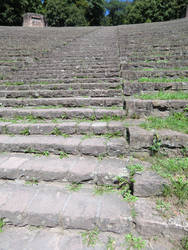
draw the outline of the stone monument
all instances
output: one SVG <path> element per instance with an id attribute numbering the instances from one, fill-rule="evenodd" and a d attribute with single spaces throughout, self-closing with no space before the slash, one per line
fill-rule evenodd
<path id="1" fill-rule="evenodd" d="M 26 13 L 25 15 L 24 13 L 23 20 L 23 27 L 43 27 L 47 26 L 46 21 L 43 15 L 34 13 Z"/>

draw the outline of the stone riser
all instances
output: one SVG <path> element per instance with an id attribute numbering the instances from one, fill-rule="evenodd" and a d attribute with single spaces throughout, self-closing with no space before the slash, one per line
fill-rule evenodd
<path id="1" fill-rule="evenodd" d="M 108 107 L 113 106 L 113 105 L 122 107 L 123 103 L 123 101 L 121 97 L 111 98 L 106 97 L 100 98 L 102 97 L 95 98 L 91 98 L 85 97 L 87 98 L 77 97 L 70 98 L 72 97 L 68 98 L 50 98 L 24 99 L 2 99 L 1 97 L 0 101 L 1 105 L 5 107 L 25 106 L 38 106 L 42 105 L 46 106 L 51 105 L 55 106 L 57 105 L 61 105 L 64 107 L 71 107 L 100 106 Z"/>
<path id="2" fill-rule="evenodd" d="M 74 78 L 56 79 L 52 78 L 46 79 L 39 77 L 41 78 L 35 79 L 32 78 L 28 79 L 24 79 L 26 80 L 21 79 L 16 76 L 15 76 L 10 79 L 0 80 L 0 83 L 5 83 L 6 81 L 9 82 L 24 81 L 25 83 L 29 83 L 33 82 L 37 83 L 38 82 L 44 82 L 55 83 L 60 82 L 69 84 L 67 83 L 100 83 L 101 81 L 101 85 L 103 83 L 111 83 L 120 82 L 120 78 L 118 77 L 115 78 L 115 77 L 104 78 L 104 76 L 101 78 Z M 6 77 L 9 78 L 10 78 L 10 76 Z"/>
<path id="3" fill-rule="evenodd" d="M 188 82 L 179 82 L 163 83 L 145 82 L 147 83 L 131 82 L 125 82 L 124 85 L 123 90 L 124 88 L 124 95 L 127 96 L 133 95 L 135 94 L 139 94 L 143 92 L 164 91 L 180 91 L 178 90 L 188 91 Z"/>
<path id="4" fill-rule="evenodd" d="M 72 136 L 65 138 L 62 136 L 42 136 L 38 135 L 34 136 L 35 135 L 29 136 L 18 136 L 20 135 L 14 136 L 0 135 L 0 152 L 6 152 L 31 153 L 33 149 L 37 153 L 42 153 L 46 151 L 50 153 L 56 154 L 60 155 L 60 152 L 64 152 L 68 154 L 75 155 L 80 155 L 101 156 L 99 155 L 108 156 L 119 156 L 125 154 L 126 148 L 127 143 L 125 139 L 121 138 L 117 138 L 107 139 L 100 137 L 93 137 L 86 139 L 82 136 Z"/>
<path id="5" fill-rule="evenodd" d="M 59 157 L 51 156 L 46 157 L 44 156 L 40 156 L 36 157 L 35 155 L 27 154 L 5 154 L 0 157 L 0 179 L 13 180 L 25 180 L 23 181 L 32 180 L 54 182 L 58 182 L 67 185 L 67 183 L 82 183 L 102 185 L 111 185 L 115 186 L 115 181 L 117 178 L 117 176 L 123 176 L 129 183 L 129 172 L 127 168 L 130 164 L 128 159 L 122 160 L 115 158 L 106 158 L 100 160 L 95 157 L 86 157 L 71 156 L 60 159 Z M 139 160 L 132 160 L 131 163 L 134 164 L 138 164 Z"/>
<path id="6" fill-rule="evenodd" d="M 187 104 L 188 106 L 188 101 L 186 100 L 146 100 L 132 99 L 128 100 L 128 98 L 125 102 L 126 115 L 129 117 L 133 117 L 134 116 L 138 117 L 153 116 L 166 116 L 170 114 L 172 112 L 182 112 L 185 108 Z"/>
<path id="7" fill-rule="evenodd" d="M 45 90 L 66 90 L 70 88 L 74 90 L 88 90 L 86 89 L 93 90 L 98 90 L 100 89 L 101 91 L 105 90 L 118 89 L 122 89 L 122 85 L 121 84 L 117 82 L 118 83 L 66 83 L 68 84 L 60 83 L 56 83 L 50 84 L 52 83 L 48 82 L 45 84 L 35 83 L 31 84 L 22 82 L 20 82 L 20 85 L 15 83 L 15 87 L 13 81 L 11 86 L 11 82 L 6 83 L 4 85 L 3 82 L 0 86 L 0 90 L 14 91 L 18 90 L 22 91 L 23 90 L 36 90 Z"/>
<path id="8" fill-rule="evenodd" d="M 68 135 L 79 134 L 88 134 L 103 135 L 107 133 L 111 134 L 118 133 L 118 134 L 123 136 L 124 134 L 125 128 L 123 124 L 124 123 L 118 122 L 85 122 L 87 121 L 83 122 L 80 121 L 79 123 L 74 121 L 62 121 L 58 123 L 53 123 L 47 120 L 46 119 L 45 123 L 41 123 L 39 122 L 34 124 L 28 123 L 23 123 L 13 124 L 9 122 L 4 123 L 0 123 L 0 134 L 12 134 L 10 135 L 18 134 L 22 134 L 24 130 L 29 130 L 29 134 L 32 135 L 50 135 L 54 133 L 55 129 L 60 133 Z"/>
<path id="9" fill-rule="evenodd" d="M 172 82 L 173 80 L 173 78 L 188 77 L 188 70 L 172 71 L 173 70 L 165 71 L 167 70 L 157 71 L 138 71 L 124 70 L 120 72 L 123 79 L 130 80 L 136 80 L 143 77 L 149 77 L 153 78 L 160 77 L 168 78 L 172 78 Z"/>
<path id="10" fill-rule="evenodd" d="M 29 98 L 49 98 L 68 97 L 84 96 L 93 97 L 113 97 L 122 96 L 122 91 L 120 90 L 76 90 L 46 90 L 44 89 L 40 91 L 39 90 L 31 91 L 32 90 L 26 91 L 0 91 L 0 98 L 22 98 L 20 97 Z M 67 88 L 68 89 L 68 85 Z"/>
<path id="11" fill-rule="evenodd" d="M 13 118 L 17 116 L 19 116 L 23 117 L 31 115 L 36 118 L 43 119 L 52 119 L 56 118 L 67 119 L 72 119 L 76 118 L 81 119 L 101 119 L 105 116 L 107 117 L 111 117 L 116 116 L 124 118 L 125 116 L 125 111 L 123 110 L 113 110 L 101 108 L 93 108 L 95 109 L 89 108 L 65 108 L 45 109 L 32 109 L 32 107 L 31 107 L 27 109 L 21 108 L 23 109 L 4 108 L 0 108 L 0 117 L 7 118 Z"/>

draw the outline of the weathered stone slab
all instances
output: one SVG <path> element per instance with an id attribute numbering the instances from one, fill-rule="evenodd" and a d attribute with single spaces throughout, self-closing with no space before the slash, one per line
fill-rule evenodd
<path id="1" fill-rule="evenodd" d="M 134 183 L 134 195 L 138 197 L 147 197 L 158 196 L 162 194 L 163 193 L 164 185 L 168 183 L 166 179 L 163 178 L 156 173 L 152 171 L 144 171 L 140 173 L 137 173 L 134 177 L 135 182 Z"/>
<path id="2" fill-rule="evenodd" d="M 166 219 L 159 214 L 156 209 L 156 205 L 155 202 L 149 199 L 143 198 L 139 198 L 135 203 L 135 210 L 137 215 L 135 219 L 134 218 L 136 225 L 136 229 L 141 235 L 146 236 L 151 236 L 160 235 L 173 237 L 173 239 L 177 239 L 176 238 L 180 239 L 184 236 L 187 235 L 188 229 L 188 224 L 186 219 L 184 215 L 183 214 L 179 215 L 176 215 L 174 218 Z"/>

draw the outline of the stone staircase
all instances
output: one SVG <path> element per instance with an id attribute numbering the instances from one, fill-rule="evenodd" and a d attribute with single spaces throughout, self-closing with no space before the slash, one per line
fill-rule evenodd
<path id="1" fill-rule="evenodd" d="M 0 27 L 0 71 L 0 180 L 1 184 L 0 197 L 0 250 L 9 250 L 65 249 L 69 250 L 94 249 L 120 250 L 125 249 L 181 249 L 181 240 L 188 233 L 187 210 L 170 218 L 162 216 L 156 209 L 156 200 L 162 193 L 163 188 L 167 181 L 152 170 L 151 150 L 157 131 L 144 129 L 138 126 L 150 115 L 165 117 L 174 111 L 181 111 L 188 105 L 188 100 L 143 100 L 135 98 L 135 94 L 158 92 L 164 90 L 187 92 L 188 84 L 187 59 L 187 31 L 188 21 L 183 19 L 172 22 L 114 27 L 60 28 L 33 29 L 13 27 L 8 28 Z M 188 134 L 170 130 L 158 130 L 157 135 L 162 142 L 159 147 L 169 156 L 182 156 L 188 145 Z M 143 83 L 138 80 L 142 77 L 170 77 L 171 81 L 155 83 L 151 82 Z M 141 70 L 150 67 L 152 71 Z M 179 70 L 170 70 L 176 66 Z M 159 56 L 153 55 L 160 52 Z"/>

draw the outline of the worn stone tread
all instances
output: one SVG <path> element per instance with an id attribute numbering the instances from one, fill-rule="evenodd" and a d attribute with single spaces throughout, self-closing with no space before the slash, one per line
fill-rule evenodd
<path id="1" fill-rule="evenodd" d="M 128 181 L 129 177 L 129 171 L 127 168 L 128 166 L 140 163 L 140 161 L 136 159 L 128 158 L 122 159 L 112 158 L 108 158 L 98 159 L 94 157 L 87 157 L 71 156 L 60 159 L 59 157 L 53 156 L 51 155 L 47 157 L 43 156 L 35 156 L 31 154 L 27 154 L 5 153 L 0 156 L 0 178 L 3 179 L 17 180 L 15 179 L 31 180 L 35 179 L 39 181 L 57 181 L 61 183 L 67 183 L 65 182 L 76 183 L 94 183 L 100 185 L 114 185 L 115 180 L 118 176 L 125 177 Z M 147 165 L 147 163 L 142 162 L 142 165 Z"/>
<path id="2" fill-rule="evenodd" d="M 6 218 L 6 221 L 10 224 L 22 226 L 27 225 L 38 226 L 53 227 L 60 226 L 64 229 L 77 229 L 92 230 L 98 227 L 100 231 L 106 232 L 125 233 L 129 232 L 133 226 L 131 215 L 131 209 L 128 203 L 121 198 L 117 193 L 107 193 L 101 196 L 95 195 L 92 190 L 86 189 L 82 189 L 76 192 L 72 192 L 61 187 L 45 185 L 46 184 L 41 184 L 33 186 L 20 184 L 2 183 L 0 192 L 2 198 L 0 204 L 0 218 Z M 23 202 L 19 202 L 21 196 Z"/>
<path id="3" fill-rule="evenodd" d="M 76 134 L 90 134 L 101 135 L 107 133 L 111 134 L 116 133 L 123 136 L 124 134 L 125 129 L 124 122 L 118 121 L 100 122 L 102 121 L 81 121 L 77 122 L 73 120 L 60 120 L 56 122 L 52 122 L 51 120 L 47 120 L 39 122 L 33 124 L 32 122 L 30 123 L 22 121 L 17 121 L 15 124 L 14 118 L 11 123 L 11 119 L 9 122 L 1 122 L 0 125 L 0 134 L 22 134 L 24 130 L 28 130 L 30 136 L 31 135 L 48 135 L 55 134 L 55 130 L 60 133 L 65 134 L 71 135 Z"/>
<path id="4" fill-rule="evenodd" d="M 112 109 L 108 109 L 103 107 L 83 108 L 77 108 L 79 107 L 73 108 L 56 108 L 54 109 L 46 107 L 46 109 L 38 107 L 35 109 L 32 107 L 24 107 L 19 109 L 19 108 L 6 107 L 6 108 L 2 107 L 1 109 L 0 107 L 0 117 L 9 118 L 7 117 L 23 116 L 32 115 L 37 118 L 51 119 L 58 118 L 67 119 L 80 118 L 80 119 L 84 118 L 89 119 L 93 117 L 94 115 L 95 119 L 101 119 L 105 116 L 109 117 L 116 116 L 124 118 L 125 116 L 125 111 L 120 109 L 118 110 Z"/>
<path id="5" fill-rule="evenodd" d="M 52 135 L 48 136 L 36 135 L 24 136 L 18 135 L 14 136 L 6 135 L 0 135 L 0 152 L 25 152 L 31 153 L 32 151 L 40 153 L 47 151 L 50 153 L 58 154 L 62 151 L 68 154 L 79 155 L 77 154 L 86 155 L 97 156 L 104 155 L 115 156 L 119 156 L 125 153 L 128 145 L 124 138 L 115 138 L 107 139 L 103 137 L 98 138 L 100 137 L 83 138 L 83 136 L 72 136 L 65 138 L 62 136 L 54 136 Z"/>
<path id="6" fill-rule="evenodd" d="M 113 245 L 116 250 L 120 250 L 128 248 L 128 244 L 124 241 L 125 235 L 120 235 L 113 233 L 109 233 L 99 232 L 98 239 L 94 246 L 89 246 L 83 241 L 82 233 L 86 233 L 88 231 L 78 230 L 63 230 L 59 227 L 53 229 L 47 228 L 40 228 L 29 226 L 23 227 L 5 226 L 2 233 L 0 234 L 0 238 L 1 250 L 26 250 L 24 249 L 33 250 L 42 250 L 40 249 L 50 250 L 106 250 L 108 245 L 109 239 L 113 239 L 114 243 Z M 173 249 L 174 245 L 170 242 L 170 238 L 158 237 L 151 239 L 144 239 L 146 243 L 144 250 L 157 250 L 161 249 L 166 250 Z M 177 243 L 177 248 L 179 247 Z"/>

